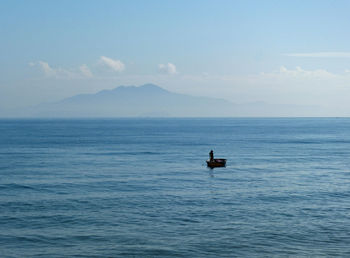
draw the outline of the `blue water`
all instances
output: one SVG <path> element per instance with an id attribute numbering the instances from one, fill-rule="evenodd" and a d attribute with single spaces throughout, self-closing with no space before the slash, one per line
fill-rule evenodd
<path id="1" fill-rule="evenodd" d="M 313 256 L 350 256 L 350 119 L 325 118 L 277 119 L 124 119 L 78 120 L 0 120 L 0 257 L 60 257 L 64 256 L 97 257 L 152 257 L 156 256 L 196 257 Z M 217 157 L 228 159 L 227 168 L 208 169 L 205 163 L 211 148 Z"/>

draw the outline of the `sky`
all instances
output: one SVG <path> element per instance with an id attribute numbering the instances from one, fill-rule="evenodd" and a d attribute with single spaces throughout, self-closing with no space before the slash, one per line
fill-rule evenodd
<path id="1" fill-rule="evenodd" d="M 307 105 L 326 108 L 325 116 L 350 116 L 350 32 L 350 1 L 226 1 L 222 0 L 208 1 L 203 0 L 183 1 L 132 1 L 64 1 L 33 1 L 1 0 L 0 8 L 0 109 L 4 110 L 55 101 L 81 93 L 94 93 L 104 89 L 111 89 L 121 85 L 138 85 L 153 83 L 171 91 L 198 96 L 208 96 L 227 99 L 235 103 L 265 102 L 272 104 Z"/>

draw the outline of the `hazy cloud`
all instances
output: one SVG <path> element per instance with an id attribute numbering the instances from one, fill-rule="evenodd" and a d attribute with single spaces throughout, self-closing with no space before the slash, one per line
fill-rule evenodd
<path id="1" fill-rule="evenodd" d="M 80 82 L 76 80 L 67 80 L 64 84 L 55 82 L 55 78 L 67 78 L 67 75 L 61 71 L 63 70 L 42 61 L 40 66 L 39 62 L 35 62 L 35 68 L 45 71 L 47 75 L 54 74 L 53 80 L 47 80 L 38 93 L 45 92 L 51 95 L 51 91 L 45 89 L 48 84 L 61 90 L 66 93 L 60 97 L 66 97 L 79 93 L 94 92 L 104 89 L 111 89 L 119 85 L 140 85 L 147 82 L 151 82 L 178 93 L 203 96 L 209 96 L 227 99 L 235 103 L 246 103 L 260 101 L 279 104 L 314 105 L 324 106 L 324 105 L 341 110 L 350 110 L 350 105 L 348 99 L 350 95 L 350 70 L 343 69 L 343 72 L 336 73 L 325 69 L 306 69 L 301 66 L 293 67 L 285 66 L 281 66 L 272 71 L 267 71 L 262 73 L 242 74 L 216 74 L 212 73 L 206 74 L 182 74 L 174 76 L 165 76 L 161 74 L 121 74 L 117 76 L 99 76 L 98 71 L 92 70 L 93 66 L 89 66 L 94 76 L 90 78 L 83 76 L 81 67 L 85 67 L 84 65 L 78 66 L 75 70 L 76 78 L 85 79 Z M 333 114 L 340 114 L 336 112 Z"/>
<path id="2" fill-rule="evenodd" d="M 40 67 L 45 74 L 45 75 L 49 77 L 54 76 L 58 75 L 57 74 L 57 71 L 54 69 L 50 67 L 48 63 L 43 61 L 39 61 L 38 63 Z"/>
<path id="3" fill-rule="evenodd" d="M 307 57 L 326 58 L 350 58 L 350 52 L 314 52 L 312 53 L 290 53 L 284 54 L 285 56 L 296 57 Z"/>
<path id="4" fill-rule="evenodd" d="M 28 64 L 31 68 L 32 67 L 38 66 L 42 72 L 44 72 L 45 76 L 50 78 L 61 79 L 73 79 L 86 78 L 86 77 L 90 78 L 93 76 L 89 68 L 84 64 L 78 68 L 80 69 L 78 71 L 77 69 L 71 70 L 65 69 L 58 67 L 59 68 L 54 68 L 44 61 L 39 61 L 37 62 L 31 62 Z"/>
<path id="5" fill-rule="evenodd" d="M 338 75 L 334 74 L 323 69 L 309 70 L 305 70 L 298 66 L 294 69 L 288 69 L 284 66 L 281 66 L 279 70 L 274 72 L 268 73 L 262 73 L 260 74 L 264 77 L 272 77 L 300 79 L 332 79 L 338 77 Z"/>
<path id="6" fill-rule="evenodd" d="M 100 63 L 101 63 L 109 67 L 115 71 L 120 72 L 124 70 L 125 69 L 125 65 L 119 60 L 114 60 L 110 58 L 103 56 L 101 56 L 100 59 Z"/>
<path id="7" fill-rule="evenodd" d="M 176 74 L 177 72 L 176 67 L 175 65 L 171 63 L 166 63 L 168 64 L 159 64 L 158 67 L 160 72 L 168 74 Z"/>
<path id="8" fill-rule="evenodd" d="M 80 66 L 79 69 L 82 74 L 86 77 L 90 78 L 94 76 L 93 75 L 92 73 L 86 64 L 84 64 Z"/>

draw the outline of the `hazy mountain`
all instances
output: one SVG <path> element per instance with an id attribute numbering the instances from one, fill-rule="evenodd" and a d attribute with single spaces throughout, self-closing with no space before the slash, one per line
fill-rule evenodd
<path id="1" fill-rule="evenodd" d="M 258 117 L 265 116 L 319 116 L 324 115 L 319 108 L 314 107 L 287 105 L 273 105 L 262 102 L 249 103 L 237 105 L 226 100 L 206 97 L 197 97 L 170 92 L 158 86 L 151 84 L 147 84 L 138 87 L 132 86 L 121 86 L 111 90 L 104 90 L 94 94 L 83 94 L 74 96 L 55 103 L 43 104 L 23 110 L 18 110 L 7 116 L 18 117 L 84 117 L 236 117 L 253 116 Z"/>
<path id="2" fill-rule="evenodd" d="M 26 112 L 29 116 L 48 117 L 143 117 L 168 117 L 219 116 L 231 116 L 230 110 L 234 109 L 234 104 L 226 100 L 211 98 L 190 96 L 171 92 L 152 84 L 147 84 L 139 87 L 131 86 L 121 86 L 111 90 L 104 90 L 94 94 L 83 94 L 64 99 L 59 102 L 48 104 L 42 104 L 30 109 Z"/>

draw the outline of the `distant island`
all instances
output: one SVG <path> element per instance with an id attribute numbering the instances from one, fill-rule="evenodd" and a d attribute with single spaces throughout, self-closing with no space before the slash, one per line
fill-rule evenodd
<path id="1" fill-rule="evenodd" d="M 80 118 L 147 117 L 247 117 L 276 116 L 316 116 L 321 111 L 314 107 L 293 106 L 283 105 L 272 105 L 262 102 L 242 104 L 235 104 L 227 100 L 207 97 L 199 97 L 171 92 L 153 84 L 146 84 L 141 86 L 120 86 L 110 90 L 103 90 L 94 94 L 82 94 L 73 96 L 54 103 L 42 104 L 13 112 L 11 116 L 16 117 L 58 118 Z"/>

